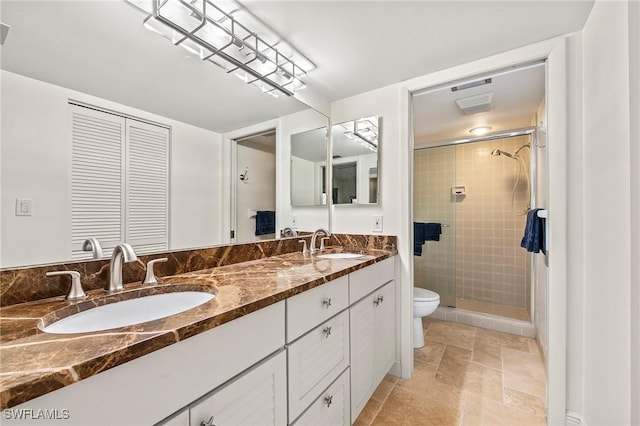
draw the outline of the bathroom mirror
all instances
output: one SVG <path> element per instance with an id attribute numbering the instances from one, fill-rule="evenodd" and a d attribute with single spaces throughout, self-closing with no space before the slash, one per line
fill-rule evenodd
<path id="1" fill-rule="evenodd" d="M 370 116 L 332 125 L 332 186 L 331 191 L 332 203 L 336 205 L 346 204 L 350 205 L 375 204 L 379 203 L 379 165 L 380 121 L 379 116 Z"/>
<path id="2" fill-rule="evenodd" d="M 289 198 L 289 135 L 328 125 L 328 118 L 294 97 L 274 97 L 230 74 L 145 28 L 141 11 L 124 1 L 24 1 L 2 0 L 2 19 L 11 29 L 1 50 L 2 110 L 1 250 L 0 269 L 71 261 L 71 174 L 70 101 L 166 126 L 171 131 L 169 153 L 168 250 L 182 250 L 230 243 L 231 151 L 228 134 L 270 121 L 282 131 L 276 149 L 287 157 L 277 157 L 277 220 L 284 227 L 296 223 L 304 230 L 328 226 L 329 209 L 292 211 Z M 29 217 L 16 215 L 17 200 L 28 201 L 31 208 Z M 302 127 L 296 117 L 306 113 L 320 118 Z"/>
<path id="3" fill-rule="evenodd" d="M 325 188 L 325 170 L 327 154 L 327 127 L 317 128 L 291 135 L 290 180 L 291 189 L 290 194 L 292 206 L 312 206 L 325 205 L 327 202 Z"/>

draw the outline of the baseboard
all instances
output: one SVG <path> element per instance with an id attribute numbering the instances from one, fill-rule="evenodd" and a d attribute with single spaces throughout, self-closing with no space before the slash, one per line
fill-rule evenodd
<path id="1" fill-rule="evenodd" d="M 586 424 L 583 418 L 580 414 L 572 412 L 566 412 L 566 416 L 565 423 L 568 426 L 586 426 Z"/>

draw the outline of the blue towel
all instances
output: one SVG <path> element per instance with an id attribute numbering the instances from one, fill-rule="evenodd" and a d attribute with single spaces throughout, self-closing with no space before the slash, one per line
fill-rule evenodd
<path id="1" fill-rule="evenodd" d="M 439 241 L 442 228 L 440 223 L 426 223 L 414 222 L 414 255 L 418 256 L 422 256 L 422 245 L 427 241 Z"/>
<path id="2" fill-rule="evenodd" d="M 521 247 L 526 249 L 529 252 L 538 253 L 541 251 L 546 255 L 545 237 L 546 223 L 546 219 L 538 217 L 537 212 L 544 209 L 537 208 L 529 211 L 528 213 L 523 237 L 521 241 Z"/>
<path id="3" fill-rule="evenodd" d="M 256 211 L 256 227 L 255 236 L 275 233 L 275 211 Z"/>

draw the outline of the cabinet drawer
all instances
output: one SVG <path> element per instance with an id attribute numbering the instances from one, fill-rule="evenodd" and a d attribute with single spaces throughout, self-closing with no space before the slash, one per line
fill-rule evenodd
<path id="1" fill-rule="evenodd" d="M 285 350 L 258 365 L 192 406 L 190 410 L 190 426 L 201 426 L 202 422 L 206 422 L 213 418 L 213 424 L 218 425 L 281 425 L 286 423 L 286 357 Z"/>
<path id="2" fill-rule="evenodd" d="M 348 307 L 348 303 L 349 281 L 347 275 L 310 290 L 287 299 L 287 342 L 291 342 L 318 325 Z"/>
<path id="3" fill-rule="evenodd" d="M 395 256 L 354 272 L 349 275 L 349 304 L 353 304 L 368 294 L 372 292 L 386 283 L 395 278 Z"/>
<path id="4" fill-rule="evenodd" d="M 347 310 L 317 327 L 288 347 L 289 417 L 292 420 L 299 416 L 338 376 L 349 364 L 349 320 L 348 311 Z"/>
<path id="5" fill-rule="evenodd" d="M 296 426 L 309 425 L 325 425 L 329 426 L 350 425 L 350 390 L 349 369 L 346 369 L 334 383 L 330 385 L 295 423 Z"/>

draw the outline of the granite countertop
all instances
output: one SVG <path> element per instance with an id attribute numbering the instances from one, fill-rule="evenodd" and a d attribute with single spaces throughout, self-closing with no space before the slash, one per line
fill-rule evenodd
<path id="1" fill-rule="evenodd" d="M 143 286 L 139 283 L 125 285 L 125 291 L 110 295 L 103 290 L 91 290 L 84 301 L 65 301 L 62 296 L 0 308 L 0 409 L 9 408 L 74 383 L 202 332 L 395 255 L 395 250 L 357 250 L 363 257 L 344 259 L 321 259 L 314 256 L 304 256 L 298 252 L 161 278 L 156 286 Z M 97 332 L 74 334 L 47 334 L 38 329 L 74 312 L 78 312 L 109 301 L 124 300 L 159 293 L 185 290 L 196 290 L 214 293 L 216 297 L 200 306 L 172 316 L 140 324 Z"/>

